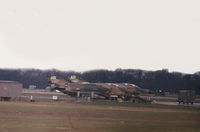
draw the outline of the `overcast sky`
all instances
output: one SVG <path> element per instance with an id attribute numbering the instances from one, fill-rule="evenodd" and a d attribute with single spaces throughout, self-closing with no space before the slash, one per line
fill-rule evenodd
<path id="1" fill-rule="evenodd" d="M 193 73 L 200 70 L 200 0 L 36 0 L 32 1 L 28 0 L 6 0 L 0 3 L 0 68 L 33 68 L 48 69 L 55 68 L 61 70 L 69 70 L 82 71 L 102 68 L 113 70 L 117 68 L 127 68 L 151 70 L 157 70 L 165 68 L 171 71 L 176 71 L 188 73 Z"/>

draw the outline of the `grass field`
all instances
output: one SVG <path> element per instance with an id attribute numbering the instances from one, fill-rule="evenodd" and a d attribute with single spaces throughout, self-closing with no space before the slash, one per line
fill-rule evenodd
<path id="1" fill-rule="evenodd" d="M 71 103 L 63 101 L 57 102 L 36 102 L 32 103 L 24 102 L 0 102 L 0 131 L 3 132 L 67 132 L 65 131 L 74 132 L 148 132 L 152 131 L 155 132 L 200 132 L 200 107 L 188 106 L 168 106 L 162 105 L 140 104 L 123 103 L 111 102 L 102 102 L 80 103 Z"/>

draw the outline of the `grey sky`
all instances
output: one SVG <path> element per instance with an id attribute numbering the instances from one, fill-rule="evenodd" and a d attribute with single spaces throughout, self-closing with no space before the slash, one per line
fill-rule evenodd
<path id="1" fill-rule="evenodd" d="M 167 68 L 171 71 L 177 71 L 189 73 L 200 71 L 200 51 L 200 0 L 135 0 L 55 0 L 36 0 L 32 1 L 28 0 L 21 1 L 17 0 L 9 1 L 0 2 L 0 68 L 34 68 L 47 69 L 54 68 L 62 70 L 71 70 L 82 71 L 102 68 L 106 69 L 127 68 L 155 70 Z"/>

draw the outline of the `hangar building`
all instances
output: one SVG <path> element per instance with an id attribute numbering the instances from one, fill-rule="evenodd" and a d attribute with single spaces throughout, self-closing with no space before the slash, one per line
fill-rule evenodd
<path id="1" fill-rule="evenodd" d="M 14 81 L 2 81 L 1 79 L 0 84 L 0 100 L 10 100 L 12 98 L 17 98 L 21 96 L 22 92 L 22 84 L 18 82 Z"/>

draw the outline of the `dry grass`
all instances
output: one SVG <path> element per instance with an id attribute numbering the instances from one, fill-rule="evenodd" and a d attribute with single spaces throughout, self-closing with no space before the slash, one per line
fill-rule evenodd
<path id="1" fill-rule="evenodd" d="M 34 103 L 18 102 L 0 102 L 0 128 L 1 132 L 42 132 L 67 132 L 65 131 L 74 132 L 127 132 L 133 132 L 131 131 L 140 132 L 146 131 L 163 132 L 179 132 L 177 131 L 186 132 L 198 132 L 200 129 L 200 111 L 189 109 L 181 109 L 156 107 L 129 106 L 130 107 L 113 104 L 107 105 L 100 105 L 82 104 L 62 102 L 38 102 Z"/>

